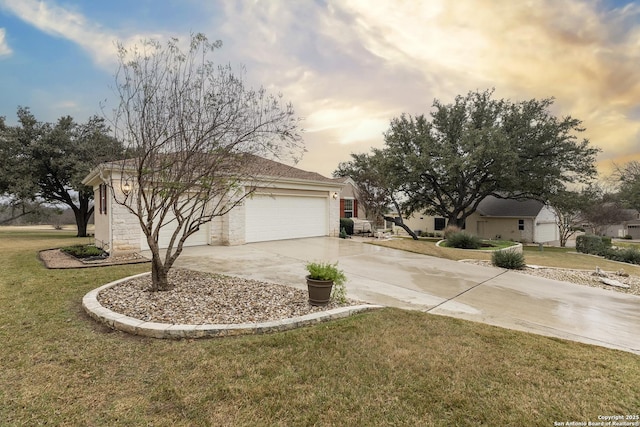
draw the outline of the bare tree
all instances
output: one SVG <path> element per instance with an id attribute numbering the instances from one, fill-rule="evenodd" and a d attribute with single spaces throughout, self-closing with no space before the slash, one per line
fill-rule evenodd
<path id="1" fill-rule="evenodd" d="M 580 192 L 576 191 L 564 190 L 549 196 L 548 204 L 555 213 L 555 221 L 559 231 L 560 246 L 565 248 L 568 239 L 576 233 L 579 228 L 585 221 L 583 212 L 597 202 L 597 196 L 590 186 Z"/>
<path id="2" fill-rule="evenodd" d="M 234 73 L 230 66 L 215 66 L 210 58 L 215 49 L 221 47 L 221 42 L 211 42 L 202 34 L 191 35 L 189 46 L 183 50 L 178 39 L 172 39 L 164 45 L 155 40 L 145 40 L 130 50 L 119 44 L 119 61 L 115 91 L 119 99 L 113 122 L 117 137 L 123 141 L 133 155 L 129 159 L 107 165 L 105 169 L 118 170 L 119 179 L 109 179 L 116 202 L 136 216 L 152 254 L 152 291 L 170 290 L 174 285 L 168 281 L 168 272 L 182 251 L 187 238 L 197 232 L 202 225 L 231 211 L 256 189 L 257 175 L 269 173 L 260 169 L 263 158 L 297 160 L 304 149 L 298 127 L 299 119 L 295 116 L 292 106 L 283 102 L 281 96 L 268 94 L 264 89 L 254 90 L 245 87 L 242 77 Z M 170 224 L 174 229 L 164 255 L 160 250 L 158 242 L 161 230 Z M 271 163 L 263 161 L 262 166 L 268 168 Z"/>
<path id="3" fill-rule="evenodd" d="M 610 193 L 601 185 L 595 184 L 585 190 L 589 195 L 590 202 L 582 209 L 582 217 L 590 226 L 594 234 L 601 235 L 605 232 L 606 227 L 613 225 L 620 224 L 633 218 L 630 211 L 625 208 L 618 194 Z"/>

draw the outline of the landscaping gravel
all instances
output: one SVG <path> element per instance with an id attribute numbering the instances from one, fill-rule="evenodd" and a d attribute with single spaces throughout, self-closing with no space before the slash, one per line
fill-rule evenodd
<path id="1" fill-rule="evenodd" d="M 176 324 L 234 324 L 271 321 L 300 316 L 342 306 L 357 305 L 356 301 L 349 300 L 344 305 L 332 302 L 326 306 L 319 307 L 310 305 L 308 301 L 308 292 L 287 286 L 236 277 L 210 274 L 175 268 L 169 271 L 169 280 L 176 285 L 171 291 L 150 292 L 151 275 L 130 280 L 104 290 L 98 294 L 98 301 L 105 307 L 111 310 L 140 320 Z"/>
<path id="2" fill-rule="evenodd" d="M 524 269 L 516 272 L 526 274 L 562 281 L 620 292 L 632 294 L 640 296 L 640 277 L 634 276 L 627 276 L 623 269 L 616 272 L 607 272 L 601 271 L 599 276 L 595 271 L 575 270 L 548 267 L 532 266 L 528 266 Z M 629 288 L 623 288 L 606 285 L 600 281 L 600 277 L 605 277 L 616 280 L 629 286 Z M 464 260 L 464 262 L 480 265 L 491 266 L 491 261 L 473 260 Z"/>

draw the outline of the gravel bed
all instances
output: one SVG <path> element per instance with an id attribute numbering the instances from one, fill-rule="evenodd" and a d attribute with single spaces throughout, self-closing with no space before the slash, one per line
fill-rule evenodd
<path id="1" fill-rule="evenodd" d="M 97 299 L 105 307 L 115 312 L 146 321 L 175 324 L 234 324 L 271 321 L 300 316 L 343 306 L 355 305 L 359 303 L 350 299 L 346 304 L 331 303 L 326 306 L 318 307 L 308 304 L 308 292 L 287 286 L 236 277 L 210 274 L 175 268 L 169 271 L 169 278 L 175 285 L 171 291 L 153 292 L 149 291 L 151 284 L 151 275 L 124 282 L 99 292 Z"/>
<path id="2" fill-rule="evenodd" d="M 516 271 L 519 273 L 531 275 L 588 286 L 600 288 L 629 294 L 640 295 L 640 277 L 634 276 L 626 276 L 623 269 L 617 272 L 600 272 L 606 277 L 616 280 L 629 286 L 629 288 L 623 288 L 604 284 L 600 280 L 600 276 L 596 275 L 595 271 L 575 270 L 548 267 L 528 266 L 525 269 Z M 464 262 L 470 263 L 478 265 L 491 266 L 491 261 L 473 260 L 464 260 Z"/>

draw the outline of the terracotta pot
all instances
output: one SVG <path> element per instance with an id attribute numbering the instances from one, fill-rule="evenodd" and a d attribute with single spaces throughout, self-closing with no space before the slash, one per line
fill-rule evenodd
<path id="1" fill-rule="evenodd" d="M 308 276 L 306 276 L 307 284 L 308 285 L 309 299 L 310 304 L 316 306 L 322 306 L 326 305 L 330 302 L 330 298 L 333 284 L 333 281 L 329 280 L 320 280 L 312 279 Z"/>

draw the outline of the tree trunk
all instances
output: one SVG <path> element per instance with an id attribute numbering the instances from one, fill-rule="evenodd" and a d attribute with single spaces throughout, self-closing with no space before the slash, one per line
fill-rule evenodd
<path id="1" fill-rule="evenodd" d="M 87 227 L 88 219 L 85 214 L 79 209 L 73 209 L 77 228 L 77 233 L 76 237 L 87 237 Z"/>
<path id="2" fill-rule="evenodd" d="M 167 291 L 173 288 L 172 284 L 168 280 L 168 271 L 157 257 L 152 257 L 152 291 Z"/>
<path id="3" fill-rule="evenodd" d="M 405 224 L 404 223 L 401 217 L 394 217 L 384 216 L 383 218 L 387 221 L 395 222 L 394 223 L 395 225 L 400 227 L 404 229 L 414 240 L 418 240 L 418 238 L 416 234 Z"/>
<path id="4" fill-rule="evenodd" d="M 467 218 L 448 217 L 447 220 L 447 226 L 454 226 L 460 228 L 461 230 L 464 228 L 465 220 Z"/>
<path id="5" fill-rule="evenodd" d="M 87 237 L 87 227 L 93 208 L 89 209 L 90 198 L 81 194 L 79 196 L 79 208 L 74 205 L 71 206 L 75 217 L 77 229 L 77 237 Z"/>

